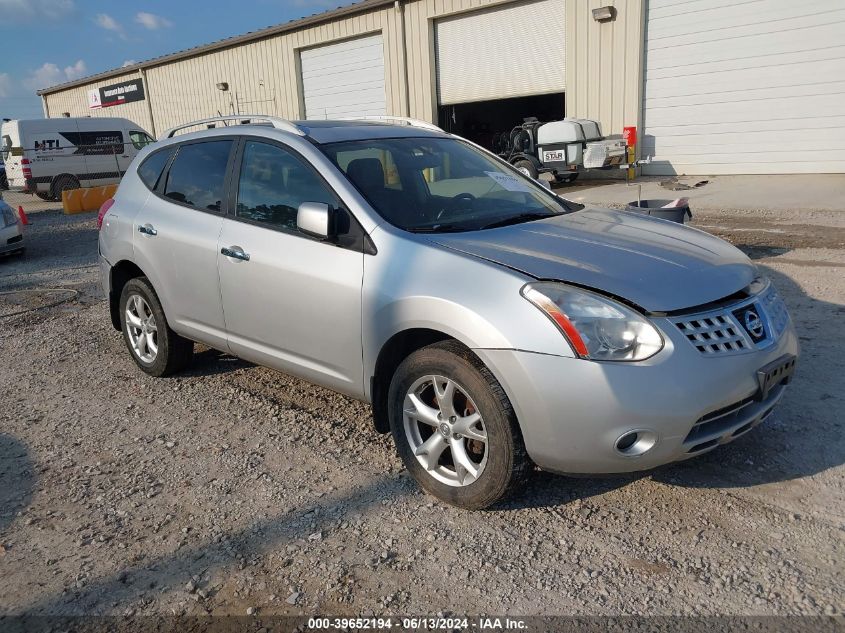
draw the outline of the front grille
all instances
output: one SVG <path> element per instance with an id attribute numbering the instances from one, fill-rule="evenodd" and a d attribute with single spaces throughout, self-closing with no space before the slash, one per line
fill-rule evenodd
<path id="1" fill-rule="evenodd" d="M 7 244 L 13 244 L 22 241 L 23 237 L 22 235 L 17 235 L 7 240 Z"/>
<path id="2" fill-rule="evenodd" d="M 714 354 L 728 352 L 736 352 L 750 349 L 750 345 L 736 323 L 725 313 L 693 318 L 674 319 L 674 323 L 693 345 L 701 352 L 705 354 Z"/>
<path id="3" fill-rule="evenodd" d="M 706 355 L 723 355 L 741 353 L 768 346 L 778 339 L 788 327 L 789 316 L 785 303 L 770 283 L 762 293 L 738 303 L 698 314 L 671 317 L 672 322 L 699 352 Z M 747 311 L 754 311 L 763 325 L 763 332 L 753 336 L 741 322 Z"/>
<path id="4" fill-rule="evenodd" d="M 697 421 L 684 439 L 684 444 L 690 447 L 687 452 L 692 453 L 700 451 L 722 441 L 738 437 L 766 419 L 772 412 L 784 389 L 784 385 L 780 385 L 771 391 L 765 401 L 759 401 L 752 395 L 730 405 L 711 412 L 703 416 Z"/>

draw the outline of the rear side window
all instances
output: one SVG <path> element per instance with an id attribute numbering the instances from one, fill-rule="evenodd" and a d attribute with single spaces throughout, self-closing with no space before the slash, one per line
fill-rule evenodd
<path id="1" fill-rule="evenodd" d="M 155 189 L 162 172 L 172 152 L 169 148 L 167 150 L 163 150 L 153 153 L 142 163 L 138 170 L 138 174 L 140 178 L 149 189 Z"/>
<path id="2" fill-rule="evenodd" d="M 190 144 L 181 146 L 168 172 L 164 195 L 169 199 L 204 210 L 220 211 L 223 194 L 223 187 L 229 155 L 232 144 L 231 139 Z"/>

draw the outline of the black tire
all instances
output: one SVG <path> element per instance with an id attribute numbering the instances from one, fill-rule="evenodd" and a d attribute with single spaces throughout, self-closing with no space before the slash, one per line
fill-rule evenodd
<path id="1" fill-rule="evenodd" d="M 579 173 L 571 173 L 569 174 L 555 174 L 555 178 L 556 182 L 563 184 L 570 184 L 577 180 Z"/>
<path id="2" fill-rule="evenodd" d="M 513 163 L 513 166 L 520 171 L 531 178 L 536 180 L 538 176 L 538 172 L 537 168 L 533 162 L 529 160 L 525 159 L 520 159 Z"/>
<path id="3" fill-rule="evenodd" d="M 5 170 L 4 172 L 0 173 L 0 190 L 8 190 L 9 188 L 6 172 L 5 174 Z"/>
<path id="4" fill-rule="evenodd" d="M 175 333 L 169 326 L 157 295 L 146 277 L 137 277 L 127 282 L 122 291 L 119 304 L 121 329 L 124 340 L 132 358 L 142 371 L 152 376 L 161 377 L 175 373 L 187 367 L 192 362 L 194 342 Z M 134 348 L 129 334 L 130 326 L 127 319 L 127 304 L 135 295 L 139 295 L 147 304 L 155 321 L 157 352 L 151 362 L 145 362 Z"/>
<path id="5" fill-rule="evenodd" d="M 514 411 L 501 386 L 486 366 L 469 350 L 455 341 L 445 341 L 421 349 L 408 356 L 398 367 L 391 381 L 388 397 L 390 427 L 398 453 L 407 469 L 425 491 L 450 504 L 467 509 L 483 509 L 502 501 L 520 489 L 525 483 L 533 467 L 526 450 Z M 486 445 L 486 464 L 477 479 L 471 483 L 459 486 L 450 485 L 435 478 L 416 457 L 405 429 L 405 397 L 415 382 L 430 374 L 439 375 L 455 381 L 474 402 L 482 418 L 487 437 Z M 443 455 L 450 459 L 445 450 Z"/>
<path id="6" fill-rule="evenodd" d="M 62 192 L 81 188 L 77 177 L 65 174 L 56 177 L 51 187 L 51 195 L 53 201 L 62 201 Z"/>

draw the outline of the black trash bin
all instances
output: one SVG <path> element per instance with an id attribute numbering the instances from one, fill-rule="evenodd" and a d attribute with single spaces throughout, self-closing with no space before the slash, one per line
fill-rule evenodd
<path id="1" fill-rule="evenodd" d="M 642 200 L 630 202 L 627 206 L 627 211 L 648 215 L 684 224 L 687 218 L 692 218 L 692 213 L 686 200 L 677 201 L 673 200 Z M 678 204 L 669 207 L 673 202 Z"/>

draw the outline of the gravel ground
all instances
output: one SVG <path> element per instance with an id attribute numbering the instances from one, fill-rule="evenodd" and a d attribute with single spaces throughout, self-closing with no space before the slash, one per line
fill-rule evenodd
<path id="1" fill-rule="evenodd" d="M 419 492 L 398 459 L 388 437 L 374 434 L 366 405 L 286 376 L 201 347 L 190 372 L 170 379 L 151 379 L 136 369 L 111 322 L 97 282 L 94 215 L 71 216 L 26 203 L 31 219 L 25 258 L 0 260 L 0 292 L 48 288 L 52 291 L 0 295 L 0 614 L 433 614 L 437 613 L 586 614 L 837 614 L 844 610 L 845 442 L 843 438 L 845 277 L 845 213 L 726 210 L 696 214 L 695 224 L 741 245 L 777 283 L 792 311 L 804 348 L 798 375 L 777 414 L 754 432 L 701 458 L 641 475 L 601 479 L 577 479 L 536 472 L 524 497 L 482 514 L 450 508 Z M 61 304 L 15 316 L 2 315 L 62 300 Z"/>

